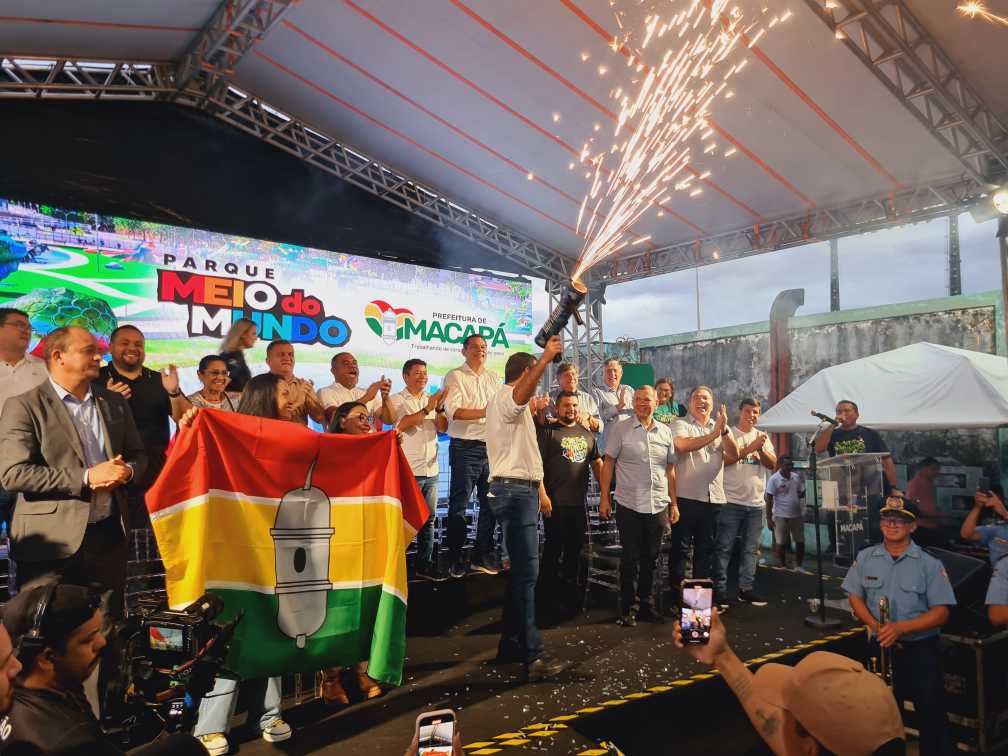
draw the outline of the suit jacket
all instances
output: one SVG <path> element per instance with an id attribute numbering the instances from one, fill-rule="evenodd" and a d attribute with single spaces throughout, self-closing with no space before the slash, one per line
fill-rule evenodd
<path id="1" fill-rule="evenodd" d="M 37 387 L 7 401 L 0 416 L 0 484 L 5 490 L 18 493 L 11 529 L 14 558 L 28 562 L 68 558 L 79 550 L 87 525 L 92 490 L 84 484 L 84 473 L 88 466 L 78 434 L 69 413 L 47 379 Z M 95 398 L 103 426 L 105 451 L 109 459 L 119 454 L 134 467 L 134 478 L 140 479 L 147 465 L 146 454 L 126 399 L 93 384 L 91 390 Z M 111 492 L 126 529 L 126 488 L 122 485 Z"/>

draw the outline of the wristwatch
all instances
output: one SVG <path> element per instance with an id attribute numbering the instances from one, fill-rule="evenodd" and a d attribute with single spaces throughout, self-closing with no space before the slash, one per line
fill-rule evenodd
<path id="1" fill-rule="evenodd" d="M 446 412 L 444 406 L 439 406 L 441 407 L 436 407 L 436 413 L 442 414 Z"/>
<path id="2" fill-rule="evenodd" d="M 174 392 L 169 392 L 169 396 L 172 398 L 177 398 L 183 395 L 183 393 L 181 390 L 177 390 Z"/>
<path id="3" fill-rule="evenodd" d="M 721 432 L 720 436 L 721 435 L 723 437 L 729 434 L 730 432 L 728 428 L 724 428 Z"/>

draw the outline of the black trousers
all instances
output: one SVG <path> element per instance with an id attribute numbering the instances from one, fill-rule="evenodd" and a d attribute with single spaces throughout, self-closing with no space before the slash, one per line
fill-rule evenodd
<path id="1" fill-rule="evenodd" d="M 654 610 L 653 590 L 654 574 L 664 529 L 661 514 L 644 514 L 623 506 L 615 504 L 615 516 L 622 550 L 620 564 L 621 614 L 646 609 Z"/>
<path id="2" fill-rule="evenodd" d="M 47 574 L 59 575 L 64 582 L 82 585 L 99 584 L 113 592 L 109 605 L 109 611 L 117 617 L 121 616 L 123 611 L 127 560 L 127 543 L 118 515 L 114 512 L 109 518 L 87 526 L 80 548 L 74 555 L 64 559 L 33 561 L 17 560 L 17 579 L 19 588 L 32 580 Z"/>
<path id="3" fill-rule="evenodd" d="M 708 502 L 679 497 L 678 504 L 680 519 L 672 527 L 669 563 L 669 586 L 674 596 L 678 596 L 685 573 L 685 561 L 692 540 L 694 560 L 692 577 L 697 578 L 709 578 L 713 573 L 713 564 L 717 518 L 721 505 Z"/>
<path id="4" fill-rule="evenodd" d="M 946 712 L 944 696 L 944 681 L 939 636 L 933 637 L 912 641 L 900 641 L 897 645 L 893 658 L 894 691 L 897 701 L 910 700 L 914 703 L 915 719 L 920 735 L 920 756 L 941 756 L 948 752 Z"/>
<path id="5" fill-rule="evenodd" d="M 543 518 L 545 540 L 540 570 L 541 584 L 545 587 L 558 587 L 562 581 L 568 584 L 576 584 L 579 570 L 581 553 L 585 539 L 587 524 L 586 509 L 582 506 L 558 506 L 553 509 L 551 516 Z"/>

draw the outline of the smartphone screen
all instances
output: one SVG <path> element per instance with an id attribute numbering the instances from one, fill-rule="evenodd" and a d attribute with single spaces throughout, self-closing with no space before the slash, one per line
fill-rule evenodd
<path id="1" fill-rule="evenodd" d="M 418 727 L 419 739 L 418 756 L 451 756 L 455 725 L 455 717 L 451 711 L 444 710 L 422 715 L 418 720 Z"/>
<path id="2" fill-rule="evenodd" d="M 709 641 L 711 624 L 711 612 L 713 600 L 713 586 L 711 580 L 687 580 L 683 582 L 680 623 L 683 643 L 692 644 L 705 644 Z"/>

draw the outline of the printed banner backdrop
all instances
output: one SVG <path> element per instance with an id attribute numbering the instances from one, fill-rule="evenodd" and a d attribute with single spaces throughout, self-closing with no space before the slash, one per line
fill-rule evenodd
<path id="1" fill-rule="evenodd" d="M 223 335 L 235 318 L 248 317 L 257 323 L 261 342 L 246 354 L 253 373 L 263 372 L 267 341 L 280 337 L 296 343 L 296 375 L 313 380 L 318 388 L 333 383 L 328 364 L 335 351 L 352 351 L 361 366 L 360 385 L 367 385 L 385 374 L 401 390 L 401 364 L 412 356 L 427 360 L 432 386 L 439 385 L 445 372 L 461 363 L 461 341 L 471 332 L 485 336 L 489 349 L 488 366 L 501 375 L 508 352 L 532 349 L 533 329 L 545 316 L 546 297 L 542 282 L 440 270 L 279 243 L 0 200 L 0 304 L 28 311 L 34 331 L 32 349 L 41 350 L 40 339 L 53 328 L 68 323 L 85 325 L 105 344 L 116 325 L 134 324 L 146 334 L 147 366 L 178 365 L 186 393 L 199 389 L 194 367 L 202 356 L 217 352 Z"/>
<path id="2" fill-rule="evenodd" d="M 284 421 L 255 418 L 216 410 L 202 410 L 191 427 L 177 437 L 163 473 L 147 495 L 147 505 L 165 567 L 169 604 L 184 609 L 209 589 L 224 599 L 223 621 L 243 613 L 230 648 L 226 667 L 243 680 L 369 660 L 368 672 L 374 679 L 399 685 L 404 661 L 407 589 L 405 550 L 430 513 L 393 432 L 355 436 L 320 434 Z"/>

